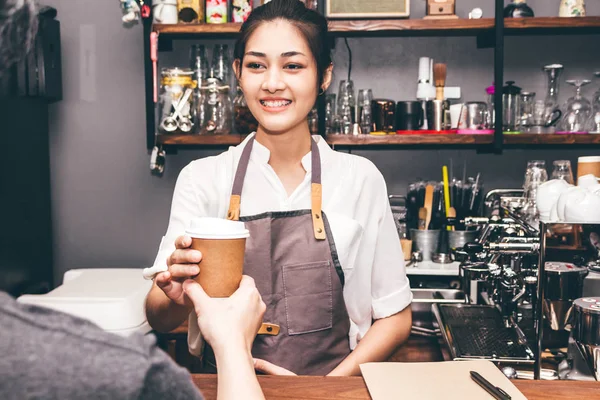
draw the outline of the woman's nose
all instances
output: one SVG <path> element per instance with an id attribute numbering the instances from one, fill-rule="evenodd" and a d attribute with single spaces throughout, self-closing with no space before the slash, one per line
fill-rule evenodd
<path id="1" fill-rule="evenodd" d="M 281 71 L 274 68 L 267 70 L 266 74 L 264 75 L 265 79 L 263 83 L 263 89 L 273 93 L 277 91 L 285 89 L 285 83 L 282 76 Z"/>

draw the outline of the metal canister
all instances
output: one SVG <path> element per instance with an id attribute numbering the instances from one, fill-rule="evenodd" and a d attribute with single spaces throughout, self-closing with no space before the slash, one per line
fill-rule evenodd
<path id="1" fill-rule="evenodd" d="M 583 267 L 579 267 L 571 263 L 561 262 L 546 262 L 545 267 L 546 274 L 545 291 L 543 310 L 545 316 L 553 330 L 560 330 L 564 329 L 568 322 L 572 311 L 573 301 L 581 297 L 583 292 L 583 282 L 585 277 L 588 273 L 588 269 Z"/>
<path id="2" fill-rule="evenodd" d="M 586 297 L 574 300 L 573 337 L 592 372 L 594 373 L 596 380 L 600 381 L 600 297 Z"/>
<path id="3" fill-rule="evenodd" d="M 395 103 L 393 100 L 385 99 L 373 99 L 371 103 L 372 121 L 372 125 L 373 129 L 370 133 L 374 135 L 383 135 L 394 132 L 395 134 Z"/>

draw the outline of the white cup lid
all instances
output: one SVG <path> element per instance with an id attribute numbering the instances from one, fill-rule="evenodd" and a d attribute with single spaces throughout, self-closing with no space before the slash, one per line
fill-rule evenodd
<path id="1" fill-rule="evenodd" d="M 600 156 L 583 156 L 578 158 L 578 163 L 593 163 L 600 162 Z"/>
<path id="2" fill-rule="evenodd" d="M 201 217 L 192 219 L 188 229 L 186 230 L 186 234 L 193 238 L 212 239 L 229 239 L 248 238 L 250 235 L 243 222 L 239 221 L 233 221 L 221 218 Z"/>

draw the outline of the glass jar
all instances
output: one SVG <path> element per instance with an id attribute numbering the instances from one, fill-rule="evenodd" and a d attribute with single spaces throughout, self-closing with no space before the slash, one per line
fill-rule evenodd
<path id="1" fill-rule="evenodd" d="M 503 93 L 502 97 L 503 103 L 503 130 L 506 132 L 515 133 L 519 133 L 519 124 L 520 98 L 521 88 L 514 85 L 515 81 L 508 81 L 506 86 L 503 87 Z"/>
<path id="2" fill-rule="evenodd" d="M 237 95 L 233 102 L 234 116 L 234 126 L 237 133 L 242 135 L 249 134 L 256 131 L 258 126 L 258 122 L 257 121 L 251 112 L 248 106 L 243 93 L 238 86 Z"/>
<path id="3" fill-rule="evenodd" d="M 193 79 L 193 73 L 192 69 L 166 68 L 161 71 L 161 78 L 160 93 L 158 105 L 158 132 L 165 134 L 193 134 L 199 131 L 199 126 L 196 113 L 194 111 L 197 98 L 194 94 L 196 83 Z"/>
<path id="4" fill-rule="evenodd" d="M 230 98 L 228 85 L 221 85 L 219 78 L 207 78 L 207 87 L 201 87 L 204 94 L 204 100 L 205 124 L 200 133 L 207 134 L 222 135 L 231 133 L 232 129 L 233 111 L 232 103 Z"/>

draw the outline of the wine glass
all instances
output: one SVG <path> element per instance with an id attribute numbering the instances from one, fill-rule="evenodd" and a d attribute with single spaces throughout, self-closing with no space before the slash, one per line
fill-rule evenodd
<path id="1" fill-rule="evenodd" d="M 600 134 L 600 88 L 593 94 L 592 103 L 592 114 L 589 120 L 587 129 L 591 133 Z M 593 73 L 598 78 L 600 78 L 600 71 Z"/>
<path id="2" fill-rule="evenodd" d="M 575 87 L 576 91 L 575 96 L 568 99 L 565 109 L 565 113 L 562 119 L 560 130 L 566 132 L 583 132 L 590 117 L 592 112 L 591 102 L 587 99 L 581 96 L 581 88 L 591 82 L 591 80 L 568 80 L 565 82 Z"/>

